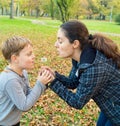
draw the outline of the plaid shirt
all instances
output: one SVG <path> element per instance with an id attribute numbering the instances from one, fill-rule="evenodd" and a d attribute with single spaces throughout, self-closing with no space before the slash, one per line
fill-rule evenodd
<path id="1" fill-rule="evenodd" d="M 99 107 L 101 110 L 108 118 L 113 124 L 115 126 L 120 126 L 120 71 L 117 67 L 117 66 L 113 61 L 112 59 L 109 59 L 104 56 L 101 52 L 98 51 L 97 50 L 95 59 L 93 63 L 83 63 L 77 64 L 74 60 L 72 69 L 68 78 L 64 76 L 57 73 L 56 74 L 56 79 L 51 83 L 50 88 L 56 93 L 65 101 L 71 106 L 77 109 L 82 109 L 83 106 L 91 99 L 93 99 Z M 76 92 L 73 92 L 67 88 L 75 89 L 76 87 Z"/>

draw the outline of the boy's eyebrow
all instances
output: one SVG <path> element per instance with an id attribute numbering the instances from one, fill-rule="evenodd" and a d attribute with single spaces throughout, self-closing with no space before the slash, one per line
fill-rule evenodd
<path id="1" fill-rule="evenodd" d="M 58 40 L 62 38 L 58 37 L 57 37 Z"/>

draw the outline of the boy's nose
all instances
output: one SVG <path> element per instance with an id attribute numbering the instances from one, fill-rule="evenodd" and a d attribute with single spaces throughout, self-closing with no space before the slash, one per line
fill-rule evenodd
<path id="1" fill-rule="evenodd" d="M 57 47 L 58 47 L 58 42 L 56 41 L 54 46 Z"/>

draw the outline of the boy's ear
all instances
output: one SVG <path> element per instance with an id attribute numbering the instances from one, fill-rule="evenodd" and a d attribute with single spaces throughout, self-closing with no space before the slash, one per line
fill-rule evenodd
<path id="1" fill-rule="evenodd" d="M 11 57 L 11 61 L 13 62 L 17 62 L 17 56 L 13 54 Z"/>
<path id="2" fill-rule="evenodd" d="M 80 42 L 78 40 L 74 40 L 73 46 L 74 48 L 78 48 L 79 47 L 80 49 Z"/>

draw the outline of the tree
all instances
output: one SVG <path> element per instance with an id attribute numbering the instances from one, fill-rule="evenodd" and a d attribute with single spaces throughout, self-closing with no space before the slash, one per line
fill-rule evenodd
<path id="1" fill-rule="evenodd" d="M 120 24 L 120 14 L 118 14 L 117 16 L 116 14 L 115 21 L 116 22 L 119 24 Z"/>
<path id="2" fill-rule="evenodd" d="M 9 2 L 11 1 L 5 0 L 0 0 L 0 6 L 1 14 L 4 15 L 8 15 L 9 13 L 9 4 L 10 6 Z"/>
<path id="3" fill-rule="evenodd" d="M 11 0 L 10 7 L 10 19 L 13 19 L 13 14 L 14 16 L 13 12 L 14 14 L 14 0 Z"/>
<path id="4" fill-rule="evenodd" d="M 15 14 L 15 9 L 17 17 L 19 14 L 23 16 L 34 16 L 38 17 L 43 16 L 50 17 L 53 19 L 55 18 L 64 22 L 69 21 L 67 20 L 76 18 L 77 19 L 82 18 L 82 19 L 87 17 L 89 19 L 93 19 L 108 20 L 112 21 L 116 15 L 120 13 L 119 7 L 120 9 L 120 0 L 0 0 L 0 14 L 5 15 L 10 15 L 11 20 Z"/>
<path id="5" fill-rule="evenodd" d="M 72 6 L 74 1 L 72 0 L 56 0 L 56 3 L 59 9 L 61 16 L 61 20 L 63 23 L 69 20 L 70 16 L 70 9 Z"/>
<path id="6" fill-rule="evenodd" d="M 51 18 L 54 19 L 54 4 L 53 0 L 50 0 L 50 6 Z"/>

